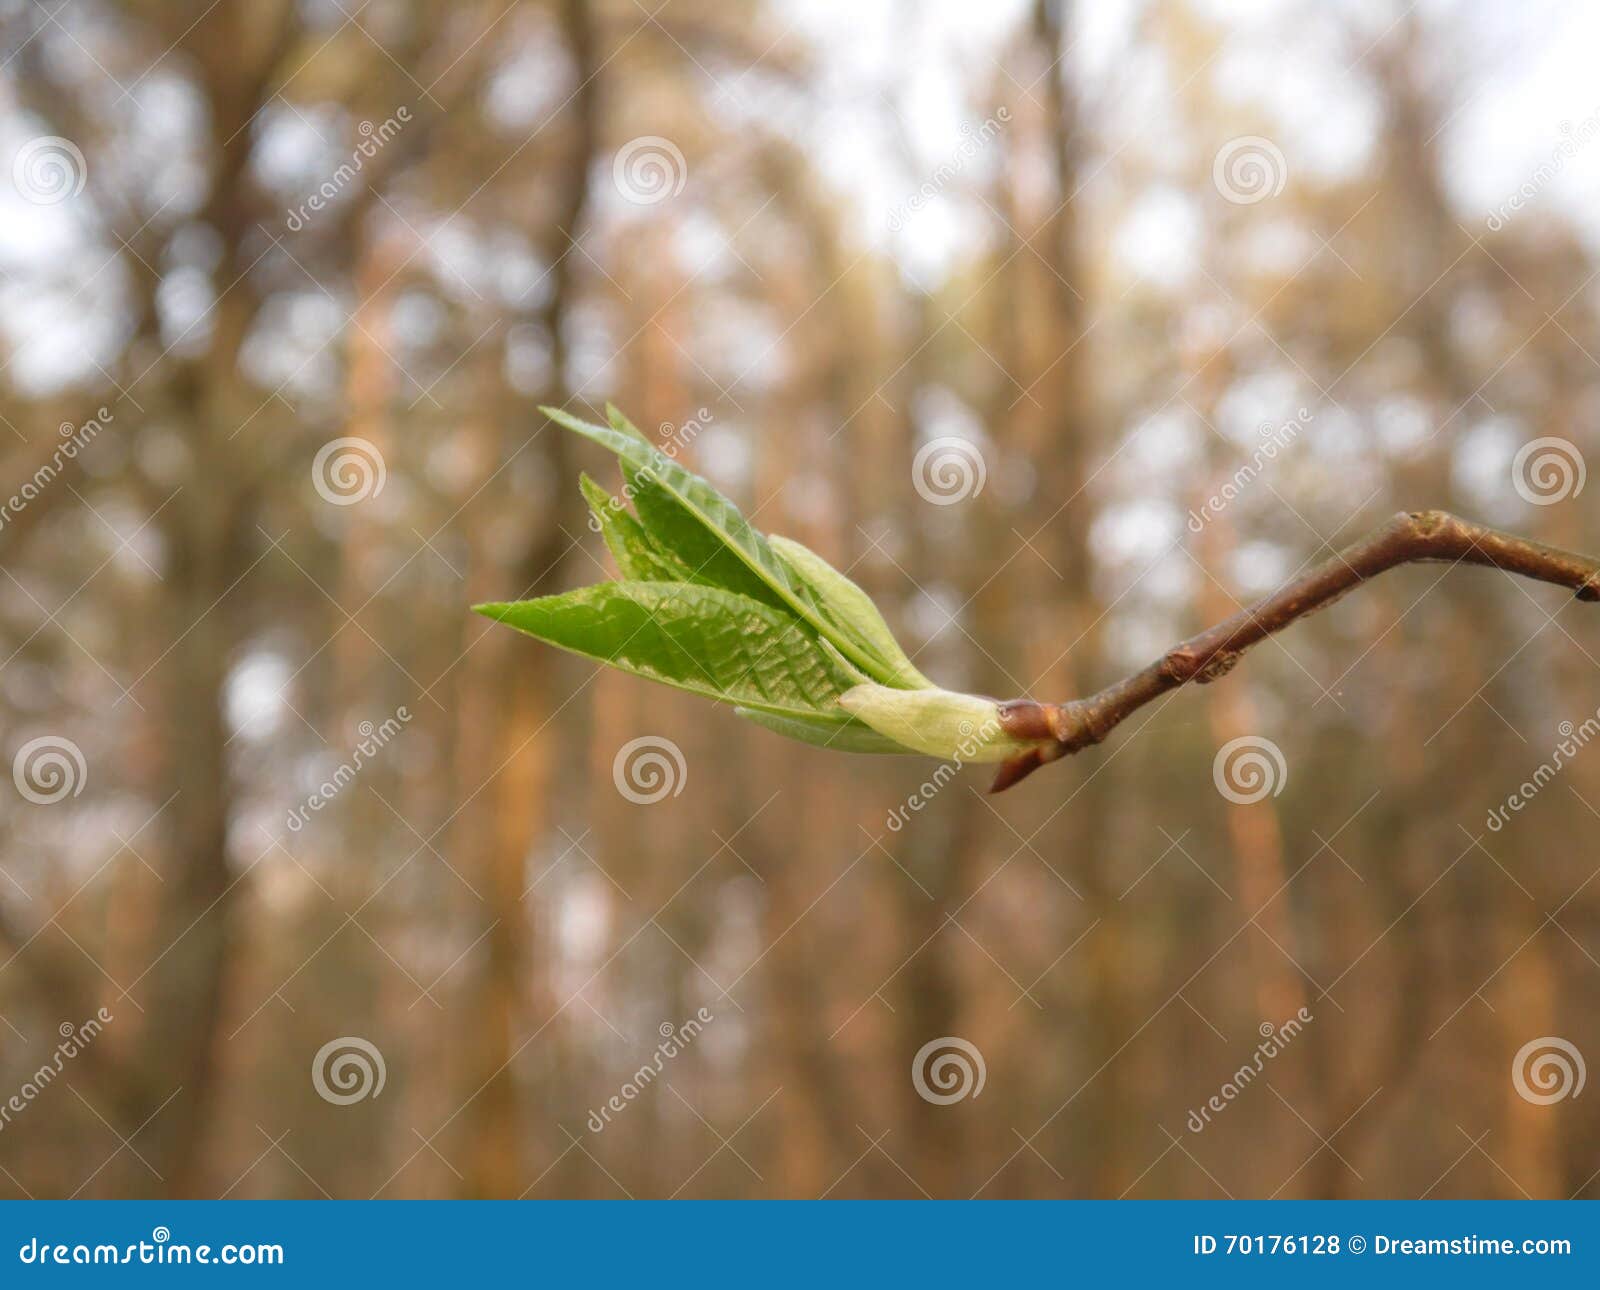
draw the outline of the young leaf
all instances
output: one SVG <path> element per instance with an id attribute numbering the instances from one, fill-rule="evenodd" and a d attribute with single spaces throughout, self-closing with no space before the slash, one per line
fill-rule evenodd
<path id="1" fill-rule="evenodd" d="M 584 473 L 580 475 L 580 487 L 604 539 L 616 562 L 623 579 L 642 581 L 688 581 L 690 572 L 670 553 L 657 546 L 637 519 L 600 484 Z"/>
<path id="2" fill-rule="evenodd" d="M 849 631 L 880 661 L 891 685 L 907 689 L 933 688 L 933 683 L 919 672 L 897 642 L 882 615 L 865 591 L 821 557 L 800 543 L 777 535 L 767 538 L 770 545 L 800 579 L 809 584 L 832 621 L 843 630 Z"/>
<path id="3" fill-rule="evenodd" d="M 608 422 L 613 429 L 633 436 L 646 443 L 650 442 L 644 434 L 613 404 L 607 401 L 605 408 Z"/>
<path id="4" fill-rule="evenodd" d="M 716 534 L 704 526 L 649 470 L 635 470 L 624 464 L 623 473 L 641 523 L 655 544 L 670 553 L 684 568 L 683 580 L 719 587 L 769 605 L 793 616 L 792 608 L 770 584 L 753 571 Z"/>
<path id="5" fill-rule="evenodd" d="M 735 505 L 708 483 L 628 431 L 586 423 L 557 408 L 543 406 L 542 411 L 553 420 L 619 455 L 627 471 L 643 478 L 643 492 L 638 478 L 630 478 L 642 522 L 649 531 L 666 522 L 663 508 L 655 508 L 665 495 L 680 506 L 778 598 L 788 610 L 810 625 L 817 634 L 829 639 L 856 665 L 879 680 L 890 680 L 883 663 L 857 640 L 830 621 L 810 587 L 796 577 L 771 548 L 763 535 L 746 521 Z M 663 529 L 653 535 L 676 551 L 685 529 Z M 661 492 L 646 499 L 652 485 L 659 485 Z M 693 569 L 698 567 L 692 558 L 683 556 Z"/>
<path id="6" fill-rule="evenodd" d="M 838 696 L 855 683 L 821 649 L 816 639 L 792 616 L 721 589 L 684 583 L 612 582 L 535 600 L 474 606 L 476 611 L 554 645 L 647 678 L 716 700 L 786 716 L 835 715 Z"/>

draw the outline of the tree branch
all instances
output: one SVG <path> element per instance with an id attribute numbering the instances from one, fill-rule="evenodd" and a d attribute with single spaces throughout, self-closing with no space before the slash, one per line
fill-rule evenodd
<path id="1" fill-rule="evenodd" d="M 1391 568 L 1416 561 L 1480 564 L 1571 588 L 1582 601 L 1600 601 L 1600 560 L 1554 548 L 1470 522 L 1442 511 L 1402 512 L 1365 538 L 1228 619 L 1176 645 L 1144 669 L 1088 697 L 1054 705 L 1023 699 L 1002 704 L 1001 723 L 1008 732 L 1024 739 L 1049 739 L 1055 741 L 1003 762 L 990 791 L 1008 788 L 1042 765 L 1101 742 L 1115 726 L 1155 698 L 1190 681 L 1203 684 L 1225 675 L 1251 646 L 1329 604 L 1359 584 Z"/>

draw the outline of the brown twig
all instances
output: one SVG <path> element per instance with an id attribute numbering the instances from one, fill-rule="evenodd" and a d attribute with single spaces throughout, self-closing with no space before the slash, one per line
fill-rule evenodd
<path id="1" fill-rule="evenodd" d="M 1117 724 L 1160 695 L 1192 681 L 1203 684 L 1227 674 L 1248 648 L 1335 600 L 1354 587 L 1388 569 L 1407 563 L 1435 561 L 1483 565 L 1571 588 L 1582 601 L 1600 600 L 1600 560 L 1554 548 L 1474 523 L 1441 511 L 1400 513 L 1370 535 L 1228 619 L 1176 645 L 1144 669 L 1087 697 L 1055 705 L 1022 698 L 1002 705 L 1001 720 L 1006 731 L 1019 737 L 1054 741 L 1002 763 L 990 791 L 1008 788 L 1042 765 L 1101 742 Z"/>

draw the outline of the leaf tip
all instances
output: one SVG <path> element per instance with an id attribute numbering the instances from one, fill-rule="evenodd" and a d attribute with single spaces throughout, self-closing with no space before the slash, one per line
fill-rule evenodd
<path id="1" fill-rule="evenodd" d="M 615 404 L 608 401 L 603 405 L 608 423 L 615 431 L 626 434 L 643 442 L 652 447 L 651 441 L 631 421 Z"/>
<path id="2" fill-rule="evenodd" d="M 563 428 L 587 435 L 590 428 L 582 418 L 564 409 L 549 405 L 538 405 L 538 410 L 551 421 Z"/>

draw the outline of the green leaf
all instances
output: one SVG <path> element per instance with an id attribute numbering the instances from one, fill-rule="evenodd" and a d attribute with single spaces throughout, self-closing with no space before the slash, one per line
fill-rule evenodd
<path id="1" fill-rule="evenodd" d="M 1008 735 L 999 722 L 999 704 L 991 699 L 939 689 L 903 690 L 872 684 L 853 687 L 838 700 L 842 708 L 890 739 L 923 753 L 964 764 L 1002 761 L 1035 745 Z"/>
<path id="2" fill-rule="evenodd" d="M 801 543 L 763 535 L 715 488 L 656 449 L 618 409 L 607 404 L 608 426 L 592 425 L 554 408 L 543 409 L 553 420 L 616 453 L 637 514 L 586 474 L 579 486 L 624 580 L 531 601 L 478 605 L 475 610 L 548 643 L 645 678 L 734 705 L 738 715 L 776 733 L 813 744 L 856 752 L 921 753 L 971 760 L 996 760 L 1028 746 L 998 730 L 998 706 L 990 700 L 938 690 L 914 667 L 865 591 Z"/>
<path id="3" fill-rule="evenodd" d="M 865 591 L 821 557 L 800 543 L 776 534 L 767 538 L 772 548 L 801 580 L 810 585 L 831 621 L 869 648 L 883 667 L 878 676 L 898 688 L 911 689 L 934 688 L 933 683 L 917 670 L 896 640 L 879 610 Z"/>
<path id="4" fill-rule="evenodd" d="M 780 594 L 732 551 L 714 532 L 706 527 L 650 470 L 634 470 L 624 464 L 623 472 L 640 521 L 652 540 L 684 567 L 683 579 L 725 589 L 769 605 L 793 616 L 793 610 Z"/>
<path id="5" fill-rule="evenodd" d="M 600 484 L 584 473 L 580 475 L 580 487 L 602 535 L 624 579 L 644 581 L 687 581 L 689 571 L 668 552 L 658 547 L 635 517 Z"/>
<path id="6" fill-rule="evenodd" d="M 918 755 L 917 750 L 904 746 L 841 712 L 836 717 L 780 715 L 738 706 L 735 711 L 740 716 L 777 734 L 821 747 L 858 753 Z"/>
<path id="7" fill-rule="evenodd" d="M 684 583 L 614 582 L 529 601 L 478 605 L 474 610 L 559 647 L 631 673 L 716 700 L 786 716 L 837 715 L 836 699 L 855 682 L 829 659 L 816 640 L 793 616 L 721 589 Z"/>
<path id="8" fill-rule="evenodd" d="M 730 579 L 738 593 L 770 602 L 771 597 L 828 639 L 857 666 L 879 680 L 891 680 L 883 662 L 850 633 L 831 621 L 813 590 L 776 555 L 763 535 L 746 521 L 736 506 L 708 483 L 626 430 L 589 424 L 555 407 L 540 409 L 559 424 L 616 453 L 623 462 L 642 523 L 657 541 L 670 547 L 696 572 Z M 714 566 L 715 555 L 696 557 L 703 549 L 687 539 L 688 527 L 669 518 L 668 498 L 680 507 L 747 570 L 754 582 L 732 572 L 732 565 Z M 755 584 L 765 584 L 767 595 L 754 596 Z"/>
<path id="9" fill-rule="evenodd" d="M 608 422 L 613 429 L 631 435 L 648 444 L 649 440 L 615 405 L 608 402 L 605 407 Z"/>

